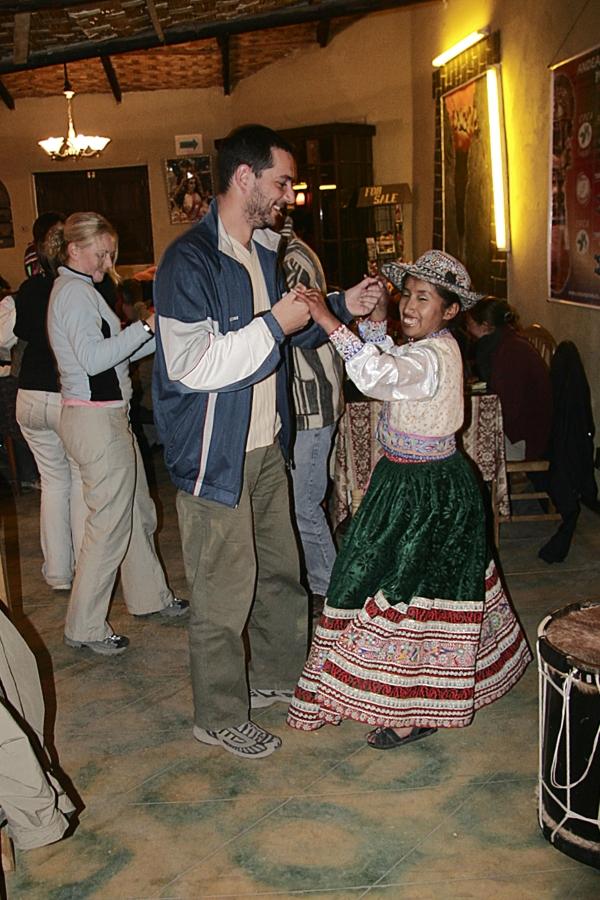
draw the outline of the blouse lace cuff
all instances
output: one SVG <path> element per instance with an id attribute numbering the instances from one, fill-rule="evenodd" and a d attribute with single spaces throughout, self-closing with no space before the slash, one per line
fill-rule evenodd
<path id="1" fill-rule="evenodd" d="M 364 343 L 357 337 L 344 325 L 340 324 L 334 331 L 329 334 L 329 339 L 338 353 L 347 361 L 351 359 L 359 353 L 364 348 Z"/>
<path id="2" fill-rule="evenodd" d="M 380 343 L 384 341 L 387 335 L 387 321 L 374 322 L 368 319 L 359 322 L 358 327 L 359 335 L 364 342 L 373 343 Z"/>

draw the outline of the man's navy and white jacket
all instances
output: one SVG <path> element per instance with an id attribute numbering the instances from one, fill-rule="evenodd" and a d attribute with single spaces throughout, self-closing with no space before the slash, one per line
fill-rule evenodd
<path id="1" fill-rule="evenodd" d="M 229 254 L 220 238 L 217 202 L 213 200 L 209 213 L 168 247 L 157 271 L 154 296 L 157 315 L 157 346 L 153 383 L 155 423 L 163 446 L 167 468 L 175 485 L 184 491 L 234 508 L 241 493 L 246 442 L 251 414 L 253 386 L 276 370 L 277 376 L 276 402 L 281 424 L 279 440 L 286 457 L 292 436 L 288 358 L 290 341 L 297 346 L 314 347 L 323 343 L 327 335 L 314 323 L 288 340 L 271 311 L 255 316 L 251 281 L 245 267 Z M 261 244 L 262 232 L 254 232 L 253 249 L 258 255 L 272 307 L 287 289 L 278 268 L 275 248 Z M 332 310 L 345 323 L 351 319 L 341 293 L 328 296 Z"/>

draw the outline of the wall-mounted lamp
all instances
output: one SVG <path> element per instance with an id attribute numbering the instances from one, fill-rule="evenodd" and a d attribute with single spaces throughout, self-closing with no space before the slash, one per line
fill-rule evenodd
<path id="1" fill-rule="evenodd" d="M 333 183 L 328 183 L 326 184 L 322 184 L 319 186 L 319 190 L 324 191 L 336 190 L 337 189 L 337 185 Z"/>
<path id="2" fill-rule="evenodd" d="M 510 250 L 506 154 L 502 96 L 499 70 L 495 66 L 486 70 L 487 93 L 490 137 L 492 177 L 493 190 L 496 243 L 498 250 Z"/>
<path id="3" fill-rule="evenodd" d="M 292 189 L 295 191 L 304 191 L 308 188 L 308 184 L 304 181 L 300 181 L 292 185 Z"/>
<path id="4" fill-rule="evenodd" d="M 298 206 L 302 206 L 306 205 L 306 194 L 302 191 L 298 191 L 296 194 L 295 205 Z"/>
<path id="5" fill-rule="evenodd" d="M 469 34 L 453 46 L 436 57 L 432 61 L 432 65 L 437 68 L 442 66 L 455 57 L 477 43 L 488 35 L 490 31 L 489 27 L 485 27 Z"/>

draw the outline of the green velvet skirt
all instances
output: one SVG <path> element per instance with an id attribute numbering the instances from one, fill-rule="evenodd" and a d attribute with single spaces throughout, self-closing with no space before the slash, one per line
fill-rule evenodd
<path id="1" fill-rule="evenodd" d="M 479 486 L 467 460 L 459 453 L 446 460 L 420 464 L 394 463 L 383 457 L 375 467 L 368 490 L 352 522 L 334 568 L 324 610 L 314 633 L 310 652 L 290 705 L 287 719 L 289 726 L 308 731 L 349 718 L 372 725 L 388 727 L 463 727 L 469 724 L 477 710 L 503 696 L 518 680 L 532 657 L 493 561 L 487 554 L 484 514 Z"/>
<path id="2" fill-rule="evenodd" d="M 414 597 L 423 597 L 483 601 L 485 594 L 485 572 L 487 559 L 484 511 L 479 486 L 468 462 L 462 454 L 458 453 L 445 460 L 417 464 L 392 462 L 383 456 L 375 467 L 365 496 L 347 532 L 333 570 L 327 597 L 329 606 L 341 609 L 361 609 L 367 598 L 381 590 L 390 604 L 407 603 Z"/>

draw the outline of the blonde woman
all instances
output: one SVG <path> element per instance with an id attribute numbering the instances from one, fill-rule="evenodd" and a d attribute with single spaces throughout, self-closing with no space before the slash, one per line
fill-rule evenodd
<path id="1" fill-rule="evenodd" d="M 59 430 L 67 451 L 79 466 L 88 513 L 65 625 L 65 644 L 77 648 L 86 647 L 101 655 L 121 654 L 128 646 L 129 638 L 114 633 L 106 618 L 119 566 L 126 605 L 133 615 L 144 616 L 156 613 L 166 617 L 184 615 L 189 604 L 175 598 L 168 587 L 154 547 L 156 518 L 137 444 L 127 416 L 132 387 L 128 372 L 129 361 L 154 353 L 154 314 L 122 330 L 119 321 L 95 287 L 114 266 L 117 253 L 117 235 L 111 224 L 98 213 L 88 212 L 71 214 L 62 226 L 53 232 L 59 262 L 58 275 L 51 293 L 48 314 L 48 334 L 60 371 L 62 408 Z"/>

